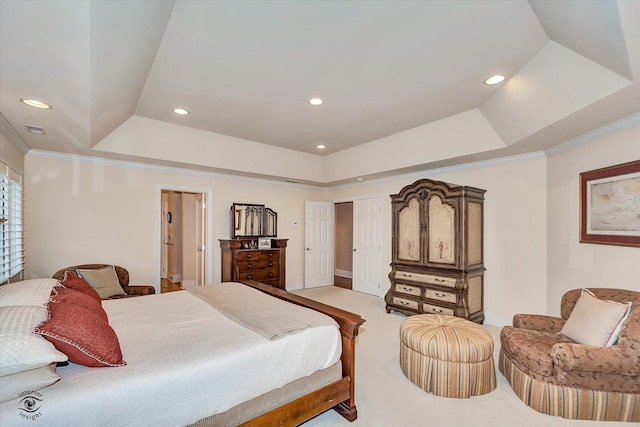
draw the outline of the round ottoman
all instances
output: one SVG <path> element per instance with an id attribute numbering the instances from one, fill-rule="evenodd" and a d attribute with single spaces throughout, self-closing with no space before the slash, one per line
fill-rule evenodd
<path id="1" fill-rule="evenodd" d="M 465 398 L 489 393 L 497 387 L 493 357 L 493 341 L 490 333 L 477 324 L 462 318 L 444 315 L 425 314 L 410 316 L 403 321 L 400 328 L 400 362 L 401 370 L 409 380 L 424 390 L 438 396 L 457 398 Z"/>

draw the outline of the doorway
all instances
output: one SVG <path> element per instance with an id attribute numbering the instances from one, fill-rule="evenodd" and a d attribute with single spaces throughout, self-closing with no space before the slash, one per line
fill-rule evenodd
<path id="1" fill-rule="evenodd" d="M 305 288 L 320 286 L 334 285 L 374 295 L 380 296 L 383 278 L 382 244 L 383 240 L 382 196 L 332 202 L 305 202 Z"/>
<path id="2" fill-rule="evenodd" d="M 159 252 L 157 273 L 156 290 L 160 292 L 168 292 L 200 286 L 211 282 L 212 272 L 211 259 L 207 255 L 208 250 L 211 239 L 210 214 L 211 209 L 207 207 L 207 200 L 211 199 L 210 191 L 205 192 L 187 188 L 167 188 L 162 185 L 159 191 L 159 208 L 160 217 L 158 222 L 159 232 L 157 247 Z"/>

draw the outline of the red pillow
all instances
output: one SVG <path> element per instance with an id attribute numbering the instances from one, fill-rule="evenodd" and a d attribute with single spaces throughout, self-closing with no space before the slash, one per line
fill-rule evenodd
<path id="1" fill-rule="evenodd" d="M 35 333 L 42 335 L 60 351 L 68 356 L 69 360 L 78 364 L 91 367 L 112 367 L 125 365 L 117 336 L 109 324 L 98 315 L 86 309 L 72 303 L 51 301 L 48 305 L 48 319 L 34 329 Z"/>
<path id="2" fill-rule="evenodd" d="M 89 295 L 83 293 L 70 288 L 66 288 L 62 286 L 56 286 L 53 290 L 49 301 L 60 302 L 68 302 L 86 309 L 98 315 L 104 320 L 108 322 L 108 317 L 101 304 Z"/>
<path id="3" fill-rule="evenodd" d="M 95 299 L 96 301 L 101 302 L 101 298 L 97 291 L 90 286 L 86 281 L 76 274 L 70 271 L 65 271 L 64 279 L 60 282 L 64 287 L 72 289 L 78 291 L 87 295 Z"/>

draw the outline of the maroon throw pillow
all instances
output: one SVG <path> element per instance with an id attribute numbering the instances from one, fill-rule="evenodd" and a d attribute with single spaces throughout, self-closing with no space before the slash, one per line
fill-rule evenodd
<path id="1" fill-rule="evenodd" d="M 51 301 L 47 306 L 48 312 L 48 319 L 35 328 L 33 332 L 43 336 L 55 346 L 58 350 L 67 355 L 71 362 L 90 367 L 109 367 L 122 366 L 127 365 L 123 358 L 117 335 L 107 322 L 93 312 L 72 303 Z"/>
<path id="2" fill-rule="evenodd" d="M 93 297 L 73 289 L 60 286 L 56 286 L 53 290 L 49 301 L 60 302 L 68 302 L 86 309 L 96 314 L 104 320 L 108 322 L 108 317 L 100 302 L 96 301 Z"/>
<path id="3" fill-rule="evenodd" d="M 64 279 L 60 282 L 64 287 L 72 289 L 78 291 L 87 295 L 95 299 L 96 301 L 101 302 L 101 298 L 97 291 L 90 286 L 86 281 L 76 274 L 70 271 L 65 271 Z"/>

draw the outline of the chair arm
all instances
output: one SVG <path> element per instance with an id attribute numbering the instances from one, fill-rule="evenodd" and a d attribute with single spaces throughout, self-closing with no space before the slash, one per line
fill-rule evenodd
<path id="1" fill-rule="evenodd" d="M 603 347 L 579 344 L 577 343 L 558 343 L 553 346 L 551 352 L 551 356 L 555 365 L 564 371 L 578 371 L 599 372 L 609 374 L 627 375 L 632 376 L 640 374 L 640 354 L 633 354 L 628 351 L 616 346 L 612 347 Z"/>
<path id="2" fill-rule="evenodd" d="M 122 287 L 128 295 L 133 296 L 139 296 L 155 294 L 155 288 L 150 285 L 128 285 Z"/>
<path id="3" fill-rule="evenodd" d="M 513 318 L 513 327 L 552 333 L 559 333 L 566 321 L 561 318 L 543 315 L 527 314 L 516 314 Z"/>

